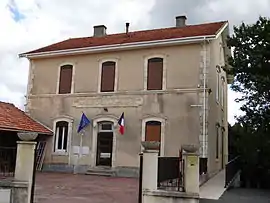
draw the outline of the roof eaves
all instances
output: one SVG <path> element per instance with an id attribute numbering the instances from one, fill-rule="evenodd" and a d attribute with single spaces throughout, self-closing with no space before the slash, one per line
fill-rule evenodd
<path id="1" fill-rule="evenodd" d="M 191 37 L 186 37 L 176 38 L 161 40 L 146 41 L 140 42 L 125 43 L 121 44 L 106 45 L 90 47 L 79 48 L 62 50 L 44 52 L 25 54 L 19 54 L 19 57 L 34 58 L 50 56 L 64 55 L 69 54 L 91 53 L 95 52 L 110 51 L 122 49 L 126 49 L 139 48 L 155 46 L 164 45 L 171 45 L 183 43 L 194 43 L 207 39 L 207 40 L 211 40 L 216 38 L 216 34 L 214 35 L 206 35 Z"/>
<path id="2" fill-rule="evenodd" d="M 21 132 L 35 132 L 39 134 L 53 135 L 53 133 L 51 132 L 46 132 L 48 133 L 39 131 L 31 130 L 27 130 L 19 128 L 13 127 L 8 127 L 0 126 L 0 130 L 5 131 Z"/>
<path id="3" fill-rule="evenodd" d="M 222 27 L 220 27 L 220 28 L 216 33 L 216 39 L 221 35 L 228 26 L 229 24 L 227 20 L 226 23 L 225 21 Z"/>

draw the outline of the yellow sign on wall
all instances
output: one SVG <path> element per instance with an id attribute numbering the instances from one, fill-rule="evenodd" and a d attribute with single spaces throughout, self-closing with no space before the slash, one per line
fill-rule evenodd
<path id="1" fill-rule="evenodd" d="M 198 157 L 196 156 L 189 156 L 187 157 L 188 161 L 188 166 L 196 166 L 198 163 Z"/>

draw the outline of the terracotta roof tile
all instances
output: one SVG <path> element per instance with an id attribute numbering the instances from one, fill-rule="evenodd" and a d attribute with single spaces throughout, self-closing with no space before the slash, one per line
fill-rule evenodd
<path id="1" fill-rule="evenodd" d="M 215 35 L 224 25 L 228 21 L 224 21 L 220 22 L 209 23 L 196 25 L 188 25 L 184 27 L 179 28 L 175 27 L 159 29 L 130 32 L 129 32 L 128 36 L 126 33 L 114 34 L 107 35 L 103 37 L 91 37 L 77 38 L 73 38 L 60 42 L 51 45 L 32 51 L 23 54 L 39 53 L 51 51 L 66 50 L 70 49 L 92 47 L 106 45 L 122 44 L 138 42 L 151 41 L 169 39 L 189 37 L 202 36 Z"/>
<path id="2" fill-rule="evenodd" d="M 22 131 L 27 131 L 36 132 L 44 134 L 52 134 L 52 132 L 41 124 L 35 121 L 23 112 L 12 104 L 3 102 L 0 102 L 0 128 L 9 130 Z"/>

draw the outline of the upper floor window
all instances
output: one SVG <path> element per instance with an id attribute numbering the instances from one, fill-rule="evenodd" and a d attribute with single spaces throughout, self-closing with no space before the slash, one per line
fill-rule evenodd
<path id="1" fill-rule="evenodd" d="M 67 152 L 68 139 L 69 129 L 69 123 L 66 121 L 58 121 L 56 124 L 55 131 L 56 129 L 55 135 L 54 148 L 55 152 Z"/>
<path id="2" fill-rule="evenodd" d="M 66 94 L 71 93 L 72 85 L 72 78 L 73 66 L 71 65 L 64 65 L 60 67 L 60 71 L 59 88 L 59 94 Z"/>
<path id="3" fill-rule="evenodd" d="M 162 90 L 163 86 L 163 58 L 150 58 L 152 59 L 148 59 L 147 72 L 147 90 Z"/>
<path id="4" fill-rule="evenodd" d="M 102 63 L 101 78 L 101 87 L 100 92 L 113 92 L 115 89 L 115 69 L 116 63 L 112 61 L 109 61 Z"/>
<path id="5" fill-rule="evenodd" d="M 224 106 L 225 96 L 225 79 L 223 76 L 221 79 L 221 93 L 220 91 L 221 95 L 221 99 L 220 97 L 221 101 L 221 106 Z"/>
<path id="6" fill-rule="evenodd" d="M 220 98 L 220 68 L 221 67 L 217 66 L 216 79 L 216 100 L 219 104 Z"/>

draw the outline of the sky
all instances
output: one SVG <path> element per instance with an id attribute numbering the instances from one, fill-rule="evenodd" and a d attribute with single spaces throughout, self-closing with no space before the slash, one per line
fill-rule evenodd
<path id="1" fill-rule="evenodd" d="M 238 25 L 242 22 L 248 23 L 252 23 L 256 21 L 260 15 L 268 17 L 270 8 L 270 0 L 179 0 L 98 0 L 100 1 L 91 0 L 0 0 L 0 22 L 2 28 L 0 32 L 0 101 L 4 101 L 13 103 L 19 108 L 24 109 L 25 98 L 29 64 L 27 59 L 22 59 L 18 58 L 18 54 L 73 37 L 92 36 L 93 32 L 93 26 L 103 24 L 107 26 L 107 33 L 111 34 L 119 32 L 124 32 L 126 22 L 130 22 L 130 30 L 134 31 L 142 29 L 150 29 L 175 26 L 175 16 L 182 15 L 187 15 L 187 24 L 194 24 L 207 22 L 228 20 L 232 31 L 233 25 Z M 230 123 L 235 123 L 234 115 L 242 115 L 239 109 L 240 105 L 233 100 L 241 95 L 229 90 L 228 103 L 228 118 Z"/>

